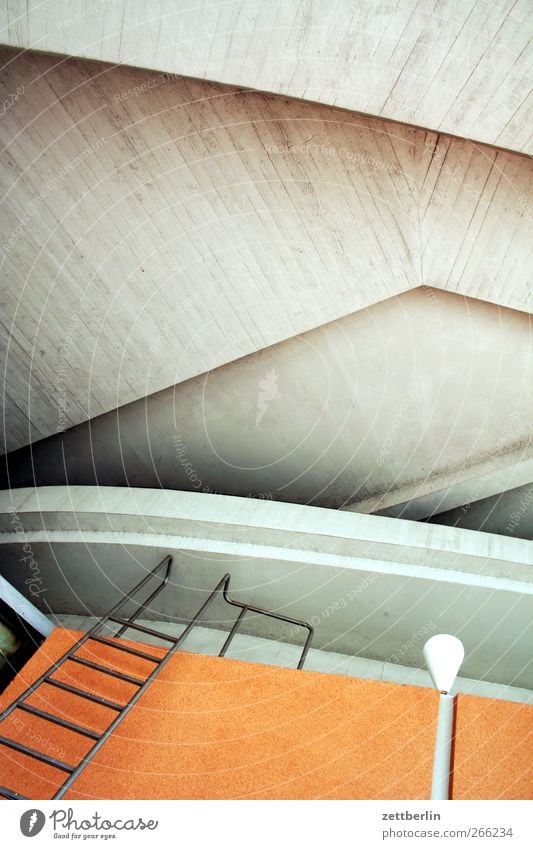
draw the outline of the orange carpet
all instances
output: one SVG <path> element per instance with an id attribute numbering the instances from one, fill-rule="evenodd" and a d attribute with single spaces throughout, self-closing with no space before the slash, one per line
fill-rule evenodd
<path id="1" fill-rule="evenodd" d="M 461 695 L 458 699 L 454 761 L 453 797 L 457 799 L 533 799 L 533 705 Z"/>
<path id="2" fill-rule="evenodd" d="M 64 797 L 72 799 L 243 799 L 316 799 L 427 798 L 430 786 L 437 701 L 434 691 L 407 686 L 294 670 L 181 652 L 172 659 Z M 68 763 L 76 763 L 92 742 L 17 710 L 0 725 L 0 732 Z M 51 798 L 65 774 L 0 746 L 0 783 L 31 798 Z M 34 705 L 100 731 L 116 715 L 107 709 L 45 685 L 30 700 Z M 3 708 L 78 638 L 75 632 L 56 629 L 1 698 Z M 56 677 L 120 703 L 132 693 L 132 686 L 69 662 Z M 153 667 L 147 662 L 93 643 L 80 649 L 80 655 L 142 677 Z M 463 759 L 463 772 L 455 777 L 454 791 L 464 799 L 475 786 L 474 798 L 484 798 L 478 772 L 486 767 L 487 753 L 483 753 L 483 767 L 473 745 Z M 526 719 L 531 720 L 531 708 L 475 698 L 475 705 L 511 707 L 514 717 L 496 743 L 508 747 L 508 737 L 520 732 Z M 511 798 L 524 798 L 524 773 L 514 781 Z M 490 788 L 509 787 L 508 777 L 498 785 L 498 768 Z"/>

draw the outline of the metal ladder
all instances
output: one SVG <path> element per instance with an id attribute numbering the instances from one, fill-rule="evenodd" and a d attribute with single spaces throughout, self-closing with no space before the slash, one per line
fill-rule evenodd
<path id="1" fill-rule="evenodd" d="M 230 575 L 225 574 L 179 636 L 175 637 L 135 623 L 136 619 L 168 583 L 173 558 L 169 554 L 163 560 L 65 653 L 37 679 L 0 714 L 0 724 L 16 709 L 32 714 L 48 722 L 93 740 L 94 744 L 77 765 L 72 765 L 45 754 L 0 734 L 0 744 L 65 772 L 67 777 L 52 798 L 60 800 L 85 768 L 182 644 L 221 591 L 225 602 L 240 609 L 239 615 L 232 627 L 218 655 L 225 655 L 247 612 L 255 613 L 304 628 L 308 633 L 296 668 L 303 668 L 313 635 L 313 627 L 306 622 L 231 599 L 228 594 Z M 47 684 L 110 709 L 117 714 L 105 731 L 100 733 L 30 705 L 26 701 L 41 684 Z M 137 690 L 125 704 L 113 702 L 89 691 L 80 689 L 53 678 L 53 674 L 67 661 L 71 661 L 136 686 Z M 143 679 L 128 675 L 118 670 L 92 662 L 76 655 L 77 650 L 90 640 L 152 662 L 154 666 L 149 675 Z M 130 628 L 172 644 L 162 658 L 117 641 Z M 124 618 L 117 615 L 125 604 L 129 601 L 153 578 L 165 568 L 164 575 L 156 588 L 136 609 L 130 617 Z M 28 798 L 0 784 L 0 797 L 12 800 L 22 800 Z M 110 622 L 121 626 L 118 632 L 109 637 L 100 636 L 99 632 Z"/>

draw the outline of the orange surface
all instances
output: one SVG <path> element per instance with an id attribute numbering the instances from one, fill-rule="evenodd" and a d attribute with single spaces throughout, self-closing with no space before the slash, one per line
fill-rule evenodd
<path id="1" fill-rule="evenodd" d="M 180 652 L 171 660 L 64 798 L 130 799 L 135 798 L 213 799 L 258 798 L 312 799 L 429 798 L 438 696 L 433 690 L 274 667 Z M 524 798 L 526 780 L 523 757 L 506 756 L 503 773 L 496 767 L 486 785 L 482 779 L 490 756 L 473 732 L 482 721 L 484 742 L 490 729 L 498 728 L 497 745 L 509 753 L 528 718 L 531 723 L 532 709 L 522 705 L 461 697 L 464 713 L 458 724 L 465 736 L 458 753 L 454 792 L 464 798 L 486 798 L 486 792 L 506 798 Z M 0 727 L 0 732 L 67 762 L 75 763 L 89 747 L 91 742 L 16 710 Z M 50 798 L 64 774 L 0 746 L 0 783 L 32 798 Z M 98 730 L 114 717 L 114 713 L 48 686 L 31 697 L 32 703 Z M 72 644 L 79 635 L 57 628 L 2 697 L 2 707 Z M 116 701 L 126 700 L 132 687 L 71 663 L 57 676 Z M 101 663 L 120 663 L 123 671 L 143 676 L 151 669 L 151 664 L 93 643 L 79 652 Z M 514 782 L 510 783 L 508 770 L 515 766 Z"/>
<path id="2" fill-rule="evenodd" d="M 456 799 L 533 799 L 533 707 L 529 705 L 459 695 L 457 701 L 456 736 L 454 759 L 454 773 L 453 794 Z"/>

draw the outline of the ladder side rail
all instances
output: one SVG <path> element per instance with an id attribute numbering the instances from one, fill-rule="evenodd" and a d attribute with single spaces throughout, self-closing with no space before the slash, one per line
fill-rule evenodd
<path id="1" fill-rule="evenodd" d="M 101 618 L 98 622 L 59 658 L 44 672 L 0 714 L 0 722 L 7 718 L 17 707 L 19 703 L 23 701 L 28 697 L 72 655 L 79 648 L 105 625 L 111 616 L 118 612 L 125 603 L 130 600 L 132 596 L 146 585 L 151 578 L 155 576 L 164 564 L 168 561 L 167 573 L 172 561 L 172 557 L 168 554 L 157 566 L 129 592 L 112 607 L 105 616 Z"/>
<path id="2" fill-rule="evenodd" d="M 28 800 L 28 797 L 22 795 L 17 793 L 6 787 L 0 785 L 0 796 L 1 796 L 9 800 Z"/>
<path id="3" fill-rule="evenodd" d="M 52 798 L 55 800 L 62 798 L 65 793 L 97 753 L 120 723 L 134 706 L 150 685 L 154 679 L 174 655 L 178 648 L 178 644 L 176 641 L 161 660 L 159 664 L 154 668 L 144 683 L 131 698 L 103 733 L 101 737 L 89 751 Z"/>

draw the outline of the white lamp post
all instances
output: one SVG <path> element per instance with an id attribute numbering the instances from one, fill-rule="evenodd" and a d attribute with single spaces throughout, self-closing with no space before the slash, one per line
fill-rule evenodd
<path id="1" fill-rule="evenodd" d="M 455 696 L 449 695 L 464 657 L 464 646 L 457 637 L 446 634 L 438 634 L 430 638 L 424 646 L 423 652 L 424 658 L 434 684 L 440 693 L 438 719 L 434 759 L 431 798 L 435 800 L 449 800 L 449 792 L 453 729 L 454 705 Z"/>

